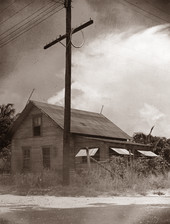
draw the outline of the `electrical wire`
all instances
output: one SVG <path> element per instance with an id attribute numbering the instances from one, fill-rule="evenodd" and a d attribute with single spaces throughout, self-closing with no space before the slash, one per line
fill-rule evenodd
<path id="1" fill-rule="evenodd" d="M 147 15 L 140 12 L 139 11 L 139 10 L 134 9 L 136 8 L 131 8 L 132 10 L 141 15 L 148 18 L 149 19 L 157 23 L 158 23 L 158 21 L 148 16 Z M 120 0 L 116 0 L 118 3 L 124 6 L 127 6 L 129 4 L 123 0 L 119 1 Z M 147 12 L 147 14 L 148 14 L 148 13 Z"/>
<path id="2" fill-rule="evenodd" d="M 36 15 L 36 13 L 40 11 L 48 5 L 42 7 L 34 12 L 34 13 L 30 15 L 23 20 L 14 25 L 13 27 L 8 29 L 2 33 L 1 32 L 0 37 L 9 31 L 14 29 L 14 28 L 20 24 L 21 24 L 25 21 L 31 17 L 35 14 L 35 16 L 33 17 L 34 18 L 28 21 L 24 24 L 19 27 L 15 30 L 11 32 L 11 33 L 0 39 L 0 41 L 1 41 L 12 34 L 13 33 L 20 29 L 22 27 L 26 24 L 27 24 L 32 20 L 39 16 L 39 15 L 43 13 L 55 5 L 57 4 L 55 3 L 53 4 L 48 8 Z"/>
<path id="3" fill-rule="evenodd" d="M 161 11 L 162 12 L 168 14 L 166 15 L 170 15 L 170 14 L 163 10 L 159 7 L 155 7 L 157 6 L 151 4 L 150 2 L 146 0 L 146 2 L 154 8 Z"/>
<path id="4" fill-rule="evenodd" d="M 47 19 L 51 16 L 63 9 L 65 7 L 62 7 L 62 8 L 56 11 L 55 11 L 48 16 L 42 20 L 41 20 L 37 23 L 32 25 L 31 27 L 27 27 L 27 29 L 25 30 L 21 30 L 23 31 L 19 33 L 11 39 L 10 39 L 5 42 L 0 44 L 0 48 L 7 44 L 16 39 L 20 36 L 28 31 L 39 24 Z M 46 15 L 49 14 L 48 12 Z"/>
<path id="5" fill-rule="evenodd" d="M 131 2 L 130 2 L 127 0 L 121 0 L 125 2 L 126 2 L 131 5 L 137 8 L 146 13 L 155 17 L 155 18 L 159 18 L 158 19 L 168 23 L 170 23 L 170 21 L 168 21 L 150 12 L 145 10 L 140 7 L 139 7 L 135 4 Z M 151 19 L 151 18 L 150 17 L 150 19 Z"/>
<path id="6" fill-rule="evenodd" d="M 83 40 L 82 44 L 79 46 L 75 46 L 77 45 L 73 44 L 72 39 L 72 35 L 75 29 L 72 29 L 71 33 L 70 34 L 70 39 L 71 45 L 75 48 L 79 48 L 83 47 L 83 46 L 85 42 L 84 34 L 82 30 L 81 31 L 83 39 Z"/>
<path id="7" fill-rule="evenodd" d="M 20 12 L 26 8 L 34 2 L 34 0 L 32 1 L 22 8 L 13 14 L 8 18 L 0 22 L 0 24 L 2 24 L 6 22 L 12 18 Z M 57 3 L 64 4 L 64 1 L 62 0 L 58 0 L 57 2 L 53 0 L 50 0 L 53 2 Z M 50 2 L 50 1 L 49 1 L 49 2 Z"/>
<path id="8" fill-rule="evenodd" d="M 131 5 L 136 8 L 137 8 L 141 11 L 142 11 L 159 19 L 160 20 L 164 21 L 169 23 L 169 21 L 165 20 L 158 16 L 156 16 L 156 15 L 149 12 L 139 7 L 135 4 L 130 2 L 127 0 L 121 0 Z M 21 31 L 21 33 L 15 34 L 17 35 L 12 38 L 13 39 L 6 40 L 6 42 L 0 44 L 0 47 L 2 47 L 13 40 L 14 39 L 15 39 L 19 36 L 28 31 L 26 30 L 27 31 Z M 42 9 L 47 6 L 47 5 L 39 9 L 31 15 L 24 19 L 24 21 L 34 15 L 34 14 Z M 153 18 L 147 16 L 136 10 L 135 11 L 144 16 L 149 18 L 149 19 L 153 20 Z M 30 21 L 24 24 L 20 27 L 14 31 L 12 32 L 16 32 L 19 29 L 24 26 L 31 21 L 30 19 Z M 42 11 L 40 14 L 35 16 L 34 19 L 39 16 L 39 15 L 43 13 Z M 10 30 L 9 28 L 8 30 L 1 34 L 0 35 L 0 36 L 4 34 L 6 32 Z M 63 3 L 63 1 L 58 1 L 57 3 Z M 39 22 L 38 24 L 45 20 L 46 19 L 48 18 L 45 18 L 45 19 Z M 16 26 L 22 22 L 18 22 L 20 23 L 17 23 L 14 27 Z M 33 26 L 34 28 L 34 23 L 32 27 L 28 29 L 29 31 Z M 56 3 L 56 2 L 57 1 L 51 0 L 52 1 Z M 123 4 L 124 5 L 123 3 L 119 1 L 119 3 Z M 76 47 L 82 47 L 80 46 L 75 46 Z M 11 6 L 14 2 L 10 4 Z M 8 35 L 6 36 L 5 37 L 5 38 L 9 36 Z M 51 16 L 54 14 L 49 15 Z M 72 43 L 73 46 L 75 45 Z M 63 6 L 62 10 L 64 8 Z M 45 9 L 44 13 L 46 11 Z M 13 27 L 11 28 L 12 30 L 13 28 Z M 37 25 L 36 23 L 35 26 Z M 10 33 L 9 35 L 11 35 Z M 134 8 L 133 9 L 134 11 Z M 54 13 L 55 15 L 55 12 Z M 1 40 L 2 42 L 2 39 Z"/>
<path id="9" fill-rule="evenodd" d="M 8 38 L 8 36 L 10 40 L 11 38 L 15 37 L 16 34 L 17 36 L 17 33 L 15 33 L 18 29 L 19 30 L 21 31 L 19 31 L 19 33 L 26 29 L 27 28 L 31 25 L 35 25 L 34 24 L 30 24 L 30 21 L 36 22 L 42 18 L 43 17 L 40 17 L 40 18 L 34 21 L 35 20 L 31 20 L 21 26 L 17 29 L 6 36 L 5 37 L 0 39 L 0 45 L 3 44 L 2 40 Z M 52 9 L 52 10 L 47 13 L 41 16 L 44 16 L 45 16 L 56 9 L 60 7 L 61 6 L 57 6 L 57 7 Z M 14 32 L 14 34 L 15 35 L 11 37 L 11 34 L 13 34 Z M 4 40 L 4 42 L 8 41 L 8 39 L 6 40 Z M 24 26 L 27 24 L 28 24 L 28 26 Z M 21 27 L 25 27 L 21 30 L 20 29 L 23 28 Z"/>
<path id="10" fill-rule="evenodd" d="M 0 11 L 0 13 L 2 13 L 6 10 L 17 1 L 15 0 L 4 9 Z"/>
<path id="11" fill-rule="evenodd" d="M 29 6 L 34 2 L 34 0 L 32 1 L 22 8 L 16 12 L 8 18 L 0 22 L 0 24 L 2 24 L 6 22 L 12 18 L 20 12 Z"/>
<path id="12" fill-rule="evenodd" d="M 55 14 L 63 9 L 65 7 L 63 7 L 58 10 L 52 13 L 42 20 L 30 27 L 26 30 L 18 34 L 18 35 L 4 43 L 0 44 L 0 48 L 1 48 L 6 45 L 10 43 L 12 41 L 16 39 L 30 30 L 44 21 Z"/>
<path id="13" fill-rule="evenodd" d="M 158 22 L 159 21 L 152 18 L 147 15 L 140 12 L 139 11 L 139 10 L 134 9 L 136 8 L 131 8 L 132 10 L 141 15 L 145 17 L 146 17 L 152 21 L 156 22 L 157 24 Z M 127 6 L 127 2 L 118 2 L 124 6 Z M 122 1 L 123 1 L 124 0 L 122 0 Z"/>
<path id="14" fill-rule="evenodd" d="M 73 44 L 72 39 L 72 35 L 75 29 L 72 29 L 70 34 L 69 41 L 67 44 L 68 45 L 63 44 L 60 40 L 59 42 L 60 44 L 66 48 L 67 48 L 70 43 L 71 43 L 71 45 L 75 48 L 80 48 L 84 45 L 85 41 L 84 34 L 82 30 L 80 30 L 82 34 L 83 40 L 82 44 L 79 46 L 75 46 L 77 45 Z"/>

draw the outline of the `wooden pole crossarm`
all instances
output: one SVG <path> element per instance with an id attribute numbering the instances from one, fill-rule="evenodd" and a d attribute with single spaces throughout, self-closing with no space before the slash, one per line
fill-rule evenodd
<path id="1" fill-rule="evenodd" d="M 44 49 L 47 49 L 57 43 L 61 41 L 67 37 L 67 34 L 65 34 L 61 36 L 55 40 L 44 46 Z M 85 23 L 74 29 L 73 30 L 72 34 L 77 32 L 83 29 L 92 24 L 93 24 L 93 20 L 90 19 L 89 21 Z"/>

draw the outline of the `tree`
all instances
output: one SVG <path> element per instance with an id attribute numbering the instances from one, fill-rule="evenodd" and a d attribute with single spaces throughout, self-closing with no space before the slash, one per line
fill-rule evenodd
<path id="1" fill-rule="evenodd" d="M 150 131 L 150 133 L 148 135 L 141 132 L 136 132 L 138 133 L 134 133 L 133 137 L 133 141 L 137 143 L 148 144 L 150 144 L 152 146 L 153 150 L 156 154 L 161 155 L 170 165 L 170 139 L 168 139 L 164 137 L 152 136 Z M 153 129 L 154 128 L 150 129 L 153 130 Z"/>
<path id="2" fill-rule="evenodd" d="M 15 109 L 13 108 L 13 104 L 9 104 L 5 105 L 0 105 L 0 152 L 1 152 L 3 148 L 8 146 L 10 143 L 10 139 L 8 135 L 8 132 L 10 128 L 13 123 L 15 116 Z"/>

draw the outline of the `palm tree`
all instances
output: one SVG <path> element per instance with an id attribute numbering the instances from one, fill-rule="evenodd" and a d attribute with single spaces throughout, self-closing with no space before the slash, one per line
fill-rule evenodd
<path id="1" fill-rule="evenodd" d="M 134 133 L 133 137 L 133 141 L 137 143 L 148 144 L 152 146 L 154 152 L 164 157 L 165 160 L 169 163 L 170 163 L 170 139 L 164 138 L 166 137 L 161 137 L 153 136 L 151 135 L 153 128 L 152 126 L 151 130 L 148 135 L 141 132 Z"/>
<path id="2" fill-rule="evenodd" d="M 153 130 L 154 126 L 153 126 L 150 131 L 148 135 L 141 132 L 134 133 L 133 137 L 133 141 L 137 143 L 148 144 L 153 144 L 151 143 L 155 142 L 155 139 L 151 134 Z"/>
<path id="3" fill-rule="evenodd" d="M 2 104 L 4 105 L 0 105 L 0 117 L 4 118 L 7 117 L 12 120 L 14 119 L 15 109 L 13 108 L 13 104 L 10 104 L 10 103 L 6 105 Z"/>

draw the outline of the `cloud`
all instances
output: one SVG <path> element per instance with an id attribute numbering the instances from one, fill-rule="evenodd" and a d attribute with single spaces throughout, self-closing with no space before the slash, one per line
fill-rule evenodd
<path id="1" fill-rule="evenodd" d="M 136 131 L 146 131 L 150 130 L 150 120 L 157 123 L 157 128 L 154 133 L 159 134 L 169 135 L 169 126 L 166 125 L 167 129 L 161 125 L 166 124 L 165 119 L 170 122 L 169 107 L 168 109 L 169 101 L 168 97 L 170 93 L 170 79 L 169 74 L 170 66 L 169 62 L 170 54 L 170 40 L 168 34 L 164 31 L 168 28 L 168 24 L 151 28 L 132 35 L 125 33 L 102 35 L 86 46 L 78 51 L 74 51 L 73 58 L 73 64 L 72 75 L 73 73 L 72 91 L 81 91 L 77 94 L 72 94 L 72 107 L 85 110 L 100 112 L 102 105 L 104 105 L 103 113 L 115 123 L 130 134 Z M 49 103 L 60 103 L 63 96 L 63 89 L 49 99 Z"/>
<path id="2" fill-rule="evenodd" d="M 48 103 L 54 104 L 58 103 L 56 104 L 63 106 L 64 104 L 64 89 L 61 90 L 61 91 L 56 94 L 58 95 L 53 96 L 48 99 Z"/>
<path id="3" fill-rule="evenodd" d="M 141 0 L 133 1 L 118 1 L 107 0 L 103 1 L 97 0 L 86 0 L 87 2 L 96 14 L 96 17 L 98 21 L 98 25 L 102 27 L 103 30 L 110 29 L 110 31 L 113 30 L 122 30 L 120 31 L 127 29 L 127 27 L 135 28 L 135 27 L 139 28 L 139 26 L 142 27 L 147 27 L 165 23 L 165 21 L 170 21 L 170 15 L 169 13 L 170 9 L 170 5 L 169 0 L 164 1 L 160 0 L 153 0 L 145 1 Z"/>
<path id="4" fill-rule="evenodd" d="M 139 112 L 140 116 L 143 121 L 148 123 L 150 126 L 154 124 L 154 126 L 156 122 L 165 116 L 165 114 L 161 112 L 155 107 L 151 105 L 149 105 L 145 103 L 143 107 Z"/>

